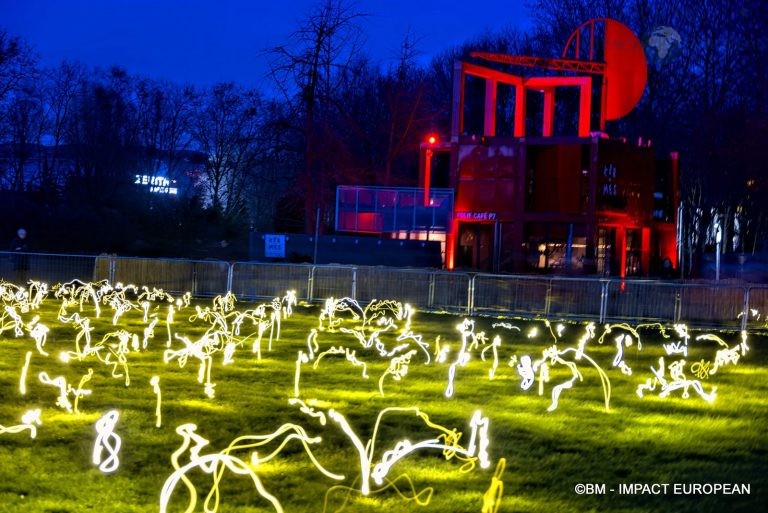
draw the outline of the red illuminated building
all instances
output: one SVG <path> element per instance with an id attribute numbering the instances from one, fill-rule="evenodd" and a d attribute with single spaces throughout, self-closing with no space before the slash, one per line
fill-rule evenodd
<path id="1" fill-rule="evenodd" d="M 390 189 L 390 209 L 361 205 L 358 193 L 354 209 L 350 209 L 351 191 L 342 193 L 336 209 L 346 221 L 337 224 L 338 230 L 390 233 L 394 236 L 444 240 L 444 267 L 498 272 L 549 271 L 628 276 L 670 271 L 676 262 L 677 154 L 658 160 L 649 141 L 613 138 L 605 133 L 606 122 L 618 119 L 632 110 L 643 94 L 646 81 L 645 54 L 639 41 L 627 27 L 613 19 L 587 21 L 572 34 L 560 59 L 481 53 L 471 54 L 488 65 L 459 62 L 455 65 L 450 138 L 437 138 L 431 134 L 422 145 L 419 193 L 421 206 L 414 207 L 412 224 L 386 223 L 402 202 L 396 189 Z M 510 66 L 544 68 L 558 75 L 520 76 L 506 71 Z M 439 212 L 434 225 L 428 221 L 430 208 Z M 450 211 L 446 211 L 448 192 L 452 190 Z"/>

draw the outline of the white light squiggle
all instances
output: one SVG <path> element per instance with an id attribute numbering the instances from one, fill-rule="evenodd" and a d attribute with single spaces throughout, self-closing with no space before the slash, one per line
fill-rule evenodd
<path id="1" fill-rule="evenodd" d="M 21 418 L 22 423 L 18 425 L 6 427 L 7 426 L 0 425 L 0 434 L 8 433 L 12 434 L 19 433 L 24 430 L 30 430 L 30 438 L 36 438 L 37 430 L 37 425 L 42 425 L 42 421 L 40 419 L 41 413 L 41 409 L 36 409 L 28 410 Z"/>
<path id="2" fill-rule="evenodd" d="M 150 379 L 150 383 L 153 388 L 153 392 L 157 395 L 155 412 L 156 418 L 156 427 L 160 428 L 162 424 L 161 411 L 161 391 L 159 385 L 160 377 L 156 375 Z"/>
<path id="3" fill-rule="evenodd" d="M 119 466 L 119 459 L 118 455 L 122 442 L 120 436 L 113 432 L 119 416 L 118 410 L 110 410 L 96 422 L 95 427 L 97 435 L 94 445 L 92 460 L 93 464 L 98 466 L 100 471 L 104 473 L 110 473 L 115 471 Z M 105 448 L 108 453 L 107 457 L 102 460 L 102 452 Z"/>
<path id="4" fill-rule="evenodd" d="M 27 350 L 24 363 L 20 374 L 19 385 L 19 390 L 21 395 L 26 395 L 26 379 L 31 359 L 32 352 Z"/>

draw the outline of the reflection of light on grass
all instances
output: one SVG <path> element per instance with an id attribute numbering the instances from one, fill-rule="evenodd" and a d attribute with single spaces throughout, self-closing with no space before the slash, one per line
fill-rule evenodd
<path id="1" fill-rule="evenodd" d="M 172 403 L 176 403 L 184 407 L 205 411 L 216 412 L 233 412 L 232 408 L 233 407 L 210 401 L 190 399 L 171 401 Z"/>

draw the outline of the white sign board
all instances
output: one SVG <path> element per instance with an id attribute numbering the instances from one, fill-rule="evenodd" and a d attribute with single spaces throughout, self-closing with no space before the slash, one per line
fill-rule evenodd
<path id="1" fill-rule="evenodd" d="M 268 234 L 264 236 L 265 246 L 265 257 L 270 258 L 285 258 L 285 235 L 274 235 Z"/>

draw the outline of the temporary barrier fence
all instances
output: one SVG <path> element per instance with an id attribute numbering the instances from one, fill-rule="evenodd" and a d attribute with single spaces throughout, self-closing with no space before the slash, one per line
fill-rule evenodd
<path id="1" fill-rule="evenodd" d="M 172 293 L 188 292 L 201 297 L 218 295 L 231 291 L 239 298 L 251 300 L 268 299 L 285 294 L 286 290 L 295 290 L 299 299 L 314 302 L 330 297 L 349 297 L 365 303 L 375 299 L 396 299 L 426 310 L 519 317 L 538 317 L 550 319 L 594 320 L 600 322 L 658 322 L 666 324 L 685 322 L 693 326 L 738 329 L 768 328 L 768 285 L 736 283 L 671 281 L 528 275 L 501 275 L 408 268 L 268 263 L 125 257 L 110 255 L 87 256 L 81 255 L 0 252 L 0 278 L 15 283 L 23 283 L 32 280 L 60 283 L 76 279 L 87 281 L 107 280 L 111 282 L 161 288 Z"/>

